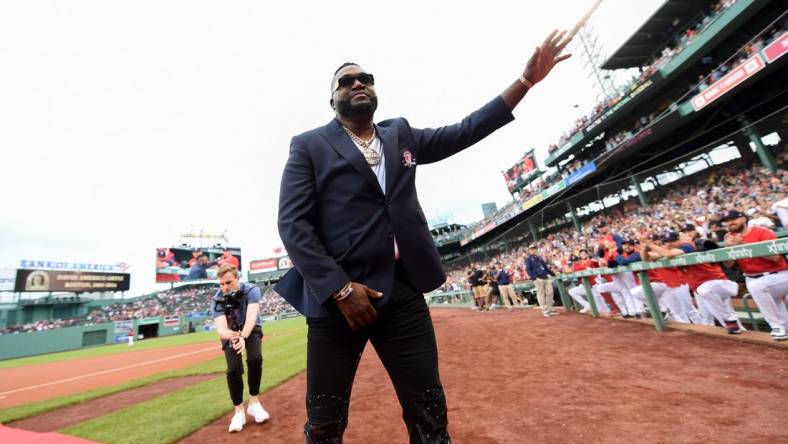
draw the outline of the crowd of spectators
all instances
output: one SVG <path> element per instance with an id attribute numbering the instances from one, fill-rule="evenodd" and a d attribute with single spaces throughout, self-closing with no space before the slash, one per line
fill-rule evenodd
<path id="1" fill-rule="evenodd" d="M 558 143 L 548 146 L 548 154 L 552 154 L 560 147 L 566 144 L 570 139 L 643 85 L 650 77 L 682 51 L 697 35 L 705 30 L 721 13 L 734 4 L 736 0 L 721 0 L 713 5 L 710 12 L 674 36 L 673 41 L 662 50 L 651 63 L 642 67 L 639 72 L 623 85 L 611 96 L 599 102 L 590 113 L 577 119 L 571 129 L 560 137 Z M 526 186 L 522 186 L 523 176 L 507 172 L 505 176 L 510 192 L 516 188 L 518 192 L 513 201 L 500 209 L 492 216 L 468 225 L 468 232 L 472 232 L 486 225 L 549 187 L 558 181 L 567 177 L 585 165 L 585 160 L 575 159 L 562 167 L 560 173 L 544 180 L 536 179 Z M 605 143 L 605 152 L 613 150 L 628 140 L 631 140 L 645 129 L 667 109 L 667 103 L 640 117 L 628 128 L 606 136 Z M 788 25 L 784 23 L 764 38 L 757 40 L 745 48 L 745 53 L 750 54 L 761 49 L 782 33 L 781 29 Z M 707 82 L 714 82 L 737 64 L 731 67 L 720 67 L 707 77 Z M 442 239 L 435 239 L 440 243 L 465 236 L 447 236 Z M 522 168 L 517 169 L 520 161 L 511 170 L 522 172 L 526 170 Z M 737 58 L 734 62 L 741 63 L 742 58 Z M 696 86 L 692 88 L 704 88 L 704 86 Z"/>
<path id="2" fill-rule="evenodd" d="M 683 31 L 676 34 L 670 44 L 666 45 L 658 56 L 650 63 L 640 68 L 639 73 L 617 89 L 615 93 L 596 104 L 590 113 L 577 119 L 572 128 L 561 136 L 557 144 L 553 144 L 548 147 L 548 153 L 552 154 L 556 150 L 567 143 L 574 135 L 583 130 L 590 124 L 594 122 L 601 116 L 613 108 L 622 100 L 634 92 L 642 85 L 655 73 L 681 52 L 723 12 L 737 1 L 735 0 L 721 0 L 714 4 L 710 12 L 689 26 Z M 647 125 L 653 119 L 655 115 L 647 115 L 638 120 L 632 129 L 609 137 L 606 144 L 608 150 L 613 148 L 621 142 L 629 137 L 640 128 Z"/>
<path id="3" fill-rule="evenodd" d="M 45 331 L 65 327 L 70 327 L 88 325 L 92 325 L 100 323 L 107 322 L 107 317 L 103 310 L 99 309 L 95 309 L 84 316 L 66 319 L 42 320 L 27 323 L 20 325 L 11 326 L 4 329 L 0 329 L 0 334 L 9 334 L 27 332 Z"/>
<path id="4" fill-rule="evenodd" d="M 0 329 L 0 335 L 18 333 L 49 330 L 64 327 L 91 325 L 109 322 L 139 319 L 150 317 L 185 316 L 192 314 L 200 314 L 209 315 L 210 299 L 216 292 L 218 287 L 214 285 L 202 285 L 200 286 L 189 286 L 168 290 L 128 302 L 120 302 L 102 306 L 91 311 L 85 315 L 64 319 L 42 320 Z M 269 287 L 263 292 L 260 309 L 263 316 L 270 316 L 293 311 L 292 307 Z"/>
<path id="5" fill-rule="evenodd" d="M 788 224 L 788 220 L 780 221 L 774 203 L 785 199 L 788 188 L 788 171 L 781 170 L 778 175 L 771 174 L 766 168 L 759 166 L 744 170 L 734 165 L 701 173 L 689 184 L 683 183 L 655 190 L 649 206 L 642 206 L 633 198 L 612 210 L 594 217 L 582 225 L 582 234 L 573 228 L 565 228 L 549 235 L 541 242 L 540 252 L 557 270 L 568 271 L 570 257 L 578 255 L 581 249 L 593 250 L 600 234 L 598 229 L 606 224 L 611 231 L 627 239 L 637 239 L 650 233 L 661 233 L 688 224 L 694 225 L 702 236 L 722 243 L 724 231 L 720 222 L 720 215 L 728 210 L 736 209 L 749 214 L 751 223 L 760 223 L 773 229 Z"/>
<path id="6" fill-rule="evenodd" d="M 788 31 L 788 19 L 781 23 L 777 24 L 766 30 L 740 49 L 736 54 L 727 61 L 721 64 L 706 75 L 699 75 L 697 83 L 690 87 L 690 92 L 696 94 L 703 91 L 740 65 L 745 62 Z"/>
<path id="7" fill-rule="evenodd" d="M 729 60 L 721 64 L 705 76 L 700 74 L 697 82 L 690 87 L 690 94 L 698 94 L 716 82 L 764 48 L 785 33 L 788 28 L 788 21 L 784 21 L 761 34 L 752 41 L 743 47 Z M 654 121 L 658 119 L 664 109 L 656 109 L 634 122 L 630 128 L 618 132 L 607 137 L 605 145 L 605 151 L 610 151 L 616 148 L 626 141 L 631 139 L 637 135 Z M 687 37 L 688 42 L 696 33 L 690 33 Z"/>
<path id="8" fill-rule="evenodd" d="M 736 160 L 733 165 L 713 167 L 662 188 L 658 188 L 649 194 L 650 206 L 642 206 L 634 197 L 585 221 L 580 233 L 573 227 L 564 228 L 549 234 L 539 242 L 538 255 L 545 259 L 555 272 L 571 272 L 571 261 L 579 256 L 581 250 L 594 251 L 603 232 L 613 232 L 625 239 L 638 239 L 653 233 L 662 233 L 689 224 L 694 225 L 702 238 L 723 243 L 725 231 L 720 220 L 721 215 L 728 210 L 740 210 L 748 215 L 750 224 L 762 226 L 778 231 L 788 227 L 788 170 L 781 169 L 775 175 L 759 164 L 750 168 L 742 168 Z M 506 251 L 484 260 L 447 267 L 447 280 L 438 291 L 443 292 L 470 290 L 469 273 L 479 270 L 488 273 L 503 269 L 511 273 L 513 283 L 529 281 L 524 268 L 526 244 L 511 244 Z M 778 160 L 783 165 L 787 160 L 784 153 Z"/>
<path id="9" fill-rule="evenodd" d="M 738 160 L 727 166 L 717 166 L 685 178 L 667 187 L 656 189 L 650 196 L 652 204 L 643 208 L 631 195 L 629 200 L 588 220 L 579 233 L 574 227 L 562 229 L 552 233 L 540 242 L 539 255 L 546 258 L 555 272 L 572 272 L 572 262 L 577 260 L 581 250 L 594 251 L 604 233 L 615 233 L 625 239 L 639 239 L 651 234 L 663 233 L 693 224 L 700 238 L 712 240 L 719 244 L 724 244 L 725 231 L 721 215 L 730 210 L 739 210 L 746 213 L 750 226 L 761 226 L 777 231 L 788 228 L 788 172 L 784 168 L 788 163 L 788 145 L 785 145 L 775 160 L 780 168 L 776 174 L 759 165 L 744 169 Z M 456 292 L 471 291 L 473 286 L 471 276 L 477 274 L 488 279 L 504 271 L 508 273 L 513 284 L 529 280 L 524 269 L 526 250 L 524 244 L 512 244 L 505 252 L 484 260 L 447 267 L 447 280 L 433 296 L 438 298 L 440 303 L 459 302 L 463 298 Z M 782 34 L 785 29 L 771 32 L 770 37 L 762 42 L 756 40 L 752 50 L 758 50 Z M 494 291 L 495 283 L 486 282 L 484 291 Z M 440 293 L 450 293 L 446 297 Z"/>

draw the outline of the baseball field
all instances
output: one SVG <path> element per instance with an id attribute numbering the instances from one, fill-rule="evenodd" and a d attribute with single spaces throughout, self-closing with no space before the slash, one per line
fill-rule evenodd
<path id="1" fill-rule="evenodd" d="M 788 423 L 785 412 L 788 389 L 788 349 L 784 345 L 751 342 L 671 329 L 661 333 L 643 322 L 593 318 L 571 312 L 545 319 L 537 309 L 481 313 L 459 308 L 432 309 L 439 349 L 441 373 L 449 404 L 450 430 L 455 443 L 655 442 L 788 442 Z M 284 443 L 301 442 L 304 413 L 306 327 L 302 318 L 265 324 L 262 402 L 272 417 L 265 424 L 248 423 L 242 432 L 231 435 L 226 432 L 231 408 L 223 372 L 225 365 L 214 332 L 145 340 L 132 346 L 116 345 L 0 362 L 0 422 L 11 428 L 59 435 L 44 435 L 47 442 L 67 442 L 71 436 L 97 442 L 247 442 Z M 373 349 L 366 349 L 354 387 L 346 443 L 403 443 L 407 438 L 394 391 Z"/>

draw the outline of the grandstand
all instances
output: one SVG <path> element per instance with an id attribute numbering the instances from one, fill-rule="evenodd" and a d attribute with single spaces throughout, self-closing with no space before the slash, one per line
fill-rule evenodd
<path id="1" fill-rule="evenodd" d="M 0 359 L 66 350 L 91 345 L 125 342 L 129 330 L 133 330 L 141 338 L 155 337 L 182 333 L 210 327 L 210 299 L 218 289 L 216 282 L 185 285 L 138 297 L 123 299 L 96 299 L 75 295 L 50 296 L 34 299 L 23 299 L 13 304 L 4 304 L 0 309 L 0 338 L 22 333 L 39 332 L 49 332 L 66 327 L 78 327 L 74 337 L 69 340 L 39 340 L 37 336 L 23 348 L 11 347 L 13 338 L 0 339 L 3 348 Z M 264 319 L 270 320 L 289 317 L 295 313 L 289 304 L 271 290 L 271 286 L 261 286 L 263 293 L 261 304 L 261 313 Z"/>
<path id="2" fill-rule="evenodd" d="M 710 232 L 719 213 L 733 204 L 769 217 L 771 204 L 783 196 L 788 179 L 783 168 L 786 161 L 786 76 L 784 52 L 788 17 L 780 2 L 763 0 L 679 1 L 667 1 L 600 67 L 609 70 L 636 68 L 640 71 L 578 120 L 548 148 L 548 157 L 541 160 L 548 170 L 511 168 L 528 177 L 511 177 L 513 201 L 489 217 L 469 225 L 445 223 L 432 227 L 432 234 L 448 270 L 448 279 L 433 300 L 460 303 L 467 286 L 465 270 L 491 264 L 512 268 L 515 284 L 522 290 L 529 287 L 522 266 L 523 244 L 537 240 L 556 270 L 566 270 L 570 256 L 593 241 L 597 224 L 605 220 L 618 234 L 635 237 L 639 230 L 671 228 L 682 222 L 694 222 Z M 50 330 L 61 327 L 86 327 L 134 320 L 159 325 L 158 329 L 146 328 L 147 334 L 158 335 L 175 332 L 165 328 L 165 319 L 178 317 L 180 327 L 190 329 L 207 317 L 208 300 L 216 285 L 200 283 L 124 300 L 87 299 L 74 295 L 17 301 L 0 306 L 0 334 Z M 268 316 L 289 316 L 293 310 L 279 297 L 266 291 L 262 312 Z M 249 274 L 249 280 L 268 290 L 287 270 L 279 269 Z M 109 328 L 103 343 L 117 340 L 118 328 Z M 744 185 L 751 195 L 736 195 Z"/>
<path id="3" fill-rule="evenodd" d="M 633 197 L 646 206 L 645 193 L 705 168 L 736 158 L 749 166 L 758 158 L 771 172 L 781 166 L 785 131 L 786 101 L 784 57 L 777 56 L 774 48 L 782 48 L 787 17 L 777 1 L 666 1 L 603 65 L 604 69 L 638 68 L 641 73 L 621 88 L 618 96 L 609 98 L 598 105 L 559 140 L 543 163 L 556 169 L 544 172 L 547 182 L 533 190 L 527 188 L 493 216 L 471 225 L 459 236 L 435 238 L 446 261 L 461 256 L 478 258 L 482 253 L 525 238 L 542 239 L 552 231 L 588 220 L 601 211 L 621 205 Z M 716 92 L 714 98 L 707 94 L 702 105 L 699 96 L 708 91 Z"/>
<path id="4" fill-rule="evenodd" d="M 787 196 L 788 175 L 784 169 L 788 157 L 785 59 L 788 14 L 777 2 L 737 1 L 666 2 L 603 64 L 602 69 L 639 68 L 640 73 L 620 88 L 617 95 L 601 102 L 549 148 L 544 164 L 552 168 L 528 186 L 519 186 L 513 202 L 452 238 L 435 238 L 447 264 L 448 281 L 433 297 L 435 303 L 468 302 L 466 270 L 490 266 L 509 267 L 514 273 L 515 284 L 527 282 L 522 269 L 526 243 L 539 242 L 541 256 L 547 258 L 556 272 L 570 272 L 570 260 L 582 247 L 593 251 L 600 236 L 598 227 L 604 224 L 624 238 L 637 239 L 644 234 L 672 230 L 686 223 L 696 224 L 703 237 L 723 243 L 720 214 L 730 208 L 748 212 L 752 221 L 784 234 L 787 221 L 777 217 L 774 204 Z M 740 316 L 756 330 L 763 321 L 745 301 L 736 303 Z M 742 281 L 742 275 L 735 269 L 726 269 L 732 279 Z"/>

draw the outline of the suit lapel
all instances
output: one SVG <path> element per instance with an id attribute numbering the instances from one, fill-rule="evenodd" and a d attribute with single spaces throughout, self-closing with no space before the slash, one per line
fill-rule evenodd
<path id="1" fill-rule="evenodd" d="M 379 193 L 384 194 L 375 175 L 360 151 L 347 134 L 340 123 L 335 119 L 325 127 L 323 135 L 336 152 L 349 162 L 361 175 L 367 179 L 370 183 Z M 386 161 L 388 164 L 388 157 Z"/>
<path id="2" fill-rule="evenodd" d="M 396 167 L 400 161 L 399 155 L 397 131 L 396 127 L 382 127 L 375 125 L 378 134 L 381 140 L 385 160 L 386 180 L 386 194 L 392 193 L 395 176 L 400 169 Z"/>

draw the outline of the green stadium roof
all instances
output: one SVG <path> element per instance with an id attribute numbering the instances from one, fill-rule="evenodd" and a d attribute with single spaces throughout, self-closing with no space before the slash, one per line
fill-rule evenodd
<path id="1" fill-rule="evenodd" d="M 667 0 L 660 7 L 619 49 L 615 51 L 607 61 L 602 64 L 601 68 L 608 70 L 640 67 L 650 63 L 654 54 L 658 53 L 670 42 L 670 38 L 677 32 L 683 29 L 698 16 L 708 10 L 712 2 L 708 0 Z"/>

